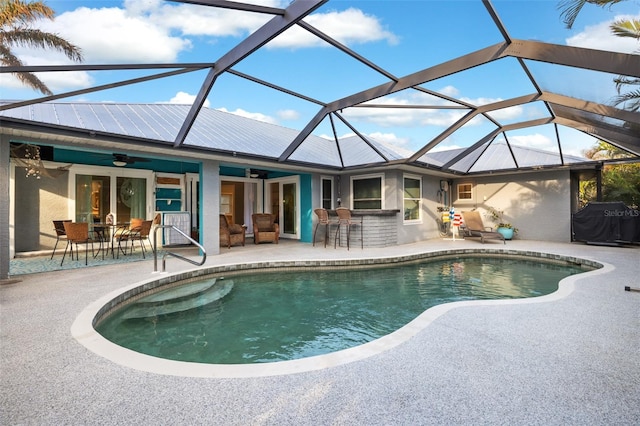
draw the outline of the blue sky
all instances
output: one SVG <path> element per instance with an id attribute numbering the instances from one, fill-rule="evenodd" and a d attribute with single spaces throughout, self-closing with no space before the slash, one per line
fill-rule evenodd
<path id="1" fill-rule="evenodd" d="M 41 28 L 59 34 L 82 48 L 86 63 L 142 63 L 213 62 L 268 20 L 270 16 L 203 7 L 158 0 L 97 1 L 93 0 L 46 1 L 58 13 L 55 22 L 42 22 Z M 389 0 L 350 1 L 332 0 L 304 20 L 393 74 L 400 77 L 503 41 L 480 0 L 415 1 Z M 288 31 L 233 68 L 324 102 L 328 102 L 386 82 L 385 77 L 333 48 L 328 47 L 298 27 Z M 629 53 L 638 49 L 638 42 L 612 37 L 607 26 L 617 17 L 623 16 L 640 18 L 640 2 L 632 0 L 604 9 L 587 4 L 571 30 L 566 29 L 560 19 L 557 1 L 495 0 L 493 4 L 511 37 Z M 207 99 L 206 106 L 295 129 L 302 129 L 319 109 L 318 105 L 276 92 L 231 75 L 222 75 L 215 84 Z M 409 150 L 418 149 L 460 117 L 463 112 L 452 110 L 398 110 L 359 108 L 342 112 L 362 133 Z M 480 104 L 532 93 L 534 89 L 519 69 L 515 60 L 506 60 L 427 83 L 424 87 L 469 103 Z M 74 101 L 148 103 L 191 103 L 206 73 L 197 72 L 181 76 L 89 94 L 67 100 Z M 532 70 L 546 90 L 606 104 L 615 94 L 611 76 L 592 72 L 578 72 L 544 64 L 531 64 Z M 52 73 L 40 75 L 56 94 L 148 74 L 148 71 Z M 493 127 L 490 123 L 477 120 L 441 144 L 438 149 L 468 146 Z M 555 145 L 552 126 L 517 133 L 515 142 L 553 150 Z M 0 77 L 1 99 L 28 99 L 40 96 L 3 73 Z M 29 65 L 63 64 L 68 62 L 61 54 L 16 48 L 15 52 Z M 545 116 L 545 108 L 533 106 L 527 108 L 517 107 L 494 113 L 501 122 L 513 122 Z M 404 91 L 376 101 L 394 103 L 446 103 L 414 91 Z M 593 142 L 576 132 L 570 153 L 577 154 Z M 326 121 L 314 133 L 330 137 L 332 128 Z M 285 8 L 287 2 L 266 0 L 253 2 Z M 340 137 L 352 133 L 349 128 L 338 122 L 336 130 Z"/>

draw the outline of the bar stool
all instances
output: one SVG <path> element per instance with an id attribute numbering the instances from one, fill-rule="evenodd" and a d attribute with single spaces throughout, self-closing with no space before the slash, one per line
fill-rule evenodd
<path id="1" fill-rule="evenodd" d="M 316 234 L 319 226 L 324 224 L 325 228 L 324 247 L 326 247 L 329 234 L 329 228 L 332 223 L 329 219 L 328 211 L 323 208 L 318 208 L 313 211 L 318 216 L 318 221 L 315 228 L 313 238 L 313 246 L 315 246 Z"/>
<path id="2" fill-rule="evenodd" d="M 351 226 L 359 224 L 352 220 L 351 212 L 348 208 L 342 207 L 336 208 L 336 213 L 338 217 L 336 234 L 334 242 L 334 248 L 336 248 L 339 236 L 340 229 L 343 224 L 347 227 L 347 247 L 349 251 L 350 245 L 350 232 Z M 362 222 L 359 223 L 361 230 L 361 248 L 363 248 L 363 241 Z"/>

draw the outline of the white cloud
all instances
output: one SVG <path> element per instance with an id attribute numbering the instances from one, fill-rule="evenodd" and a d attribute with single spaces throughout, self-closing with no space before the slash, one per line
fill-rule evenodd
<path id="1" fill-rule="evenodd" d="M 239 108 L 234 111 L 230 111 L 225 108 L 218 108 L 218 110 L 225 112 L 252 119 L 259 121 L 268 123 L 273 124 L 277 124 L 277 120 L 267 115 L 260 113 L 255 113 L 249 112 Z"/>
<path id="2" fill-rule="evenodd" d="M 626 53 L 632 53 L 636 51 L 640 48 L 640 44 L 637 39 L 625 37 L 618 37 L 613 35 L 609 27 L 614 21 L 621 19 L 640 19 L 640 15 L 635 16 L 629 15 L 621 15 L 616 17 L 611 21 L 607 21 L 591 26 L 587 26 L 580 32 L 566 40 L 567 45 L 571 46 Z"/>
<path id="3" fill-rule="evenodd" d="M 450 97 L 454 97 L 454 98 L 458 96 L 460 92 L 459 91 L 456 87 L 450 85 L 442 88 L 437 92 Z"/>
<path id="4" fill-rule="evenodd" d="M 179 5 L 153 0 L 150 4 L 134 0 L 129 0 L 125 3 L 128 12 L 145 17 L 156 26 L 170 30 L 175 30 L 184 35 L 221 37 L 232 36 L 242 36 L 254 31 L 269 20 L 270 16 L 262 14 L 244 12 L 227 9 L 192 5 L 186 4 Z"/>
<path id="5" fill-rule="evenodd" d="M 169 100 L 169 103 L 174 104 L 186 104 L 191 105 L 195 101 L 196 95 L 192 95 L 185 92 L 179 91 L 174 97 Z M 208 99 L 205 99 L 203 106 L 208 108 L 210 107 L 210 103 Z"/>
<path id="6" fill-rule="evenodd" d="M 155 25 L 144 16 L 139 16 L 129 13 L 127 10 L 115 7 L 98 9 L 82 7 L 72 11 L 63 13 L 53 22 L 43 23 L 42 29 L 58 34 L 81 47 L 86 63 L 112 63 L 175 62 L 179 52 L 191 47 L 191 42 L 184 38 L 172 36 L 167 28 Z"/>
<path id="7" fill-rule="evenodd" d="M 491 117 L 499 121 L 508 120 L 512 120 L 521 116 L 524 120 L 523 114 L 525 109 L 520 105 L 516 105 L 511 107 L 499 109 L 491 112 L 489 114 Z"/>
<path id="8" fill-rule="evenodd" d="M 371 42 L 384 41 L 392 45 L 398 43 L 398 37 L 386 30 L 375 16 L 365 14 L 360 9 L 350 8 L 343 11 L 333 11 L 326 13 L 318 13 L 307 16 L 304 21 L 345 45 L 362 44 Z M 317 46 L 326 46 L 325 42 L 298 26 L 294 26 L 274 39 L 267 46 L 271 48 L 295 48 Z"/>
<path id="9" fill-rule="evenodd" d="M 278 117 L 282 120 L 296 120 L 300 118 L 300 113 L 297 111 L 291 109 L 287 109 L 285 110 L 281 110 L 276 113 Z"/>
<path id="10" fill-rule="evenodd" d="M 375 140 L 388 143 L 393 145 L 400 146 L 406 146 L 408 142 L 408 139 L 399 137 L 393 133 L 389 133 L 374 132 L 366 135 Z"/>

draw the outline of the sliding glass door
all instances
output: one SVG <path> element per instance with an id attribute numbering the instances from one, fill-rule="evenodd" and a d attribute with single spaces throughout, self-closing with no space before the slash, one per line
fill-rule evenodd
<path id="1" fill-rule="evenodd" d="M 149 195 L 152 194 L 153 173 L 149 171 L 135 170 L 124 170 L 107 168 L 83 166 L 75 166 L 71 171 L 70 175 L 72 192 L 70 196 L 72 201 L 70 215 L 76 222 L 105 223 L 107 214 L 112 213 L 117 222 L 128 222 L 133 218 L 151 219 L 154 212 Z"/>

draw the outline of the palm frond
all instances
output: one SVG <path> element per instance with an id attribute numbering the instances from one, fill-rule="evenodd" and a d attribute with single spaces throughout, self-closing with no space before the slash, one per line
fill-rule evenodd
<path id="1" fill-rule="evenodd" d="M 59 36 L 55 34 L 45 32 L 35 29 L 21 29 L 4 32 L 2 36 L 2 44 L 12 45 L 24 47 L 51 49 L 64 53 L 68 58 L 74 61 L 83 61 L 81 49 Z"/>
<path id="2" fill-rule="evenodd" d="M 34 74 L 26 72 L 19 73 L 11 73 L 24 84 L 46 95 L 53 95 L 50 89 Z M 25 64 L 8 49 L 4 45 L 0 45 L 0 64 L 4 66 L 22 66 Z"/>
<path id="3" fill-rule="evenodd" d="M 623 76 L 619 76 L 613 81 L 615 82 L 617 93 L 618 91 L 619 94 L 623 87 L 629 86 L 632 85 L 640 85 L 640 78 L 634 78 Z"/>
<path id="4" fill-rule="evenodd" d="M 601 7 L 611 6 L 625 0 L 559 0 L 558 7 L 561 11 L 560 16 L 568 29 L 571 29 L 580 12 L 586 3 L 591 4 Z"/>
<path id="5" fill-rule="evenodd" d="M 8 26 L 25 25 L 40 19 L 53 19 L 55 15 L 54 10 L 49 7 L 42 1 L 27 2 L 20 0 L 4 0 L 1 5 L 0 10 L 0 26 Z"/>
<path id="6" fill-rule="evenodd" d="M 625 37 L 634 38 L 640 40 L 640 20 L 636 19 L 620 19 L 611 24 L 610 28 L 613 34 L 619 37 Z"/>
<path id="7" fill-rule="evenodd" d="M 568 29 L 571 29 L 579 13 L 587 2 L 586 0 L 563 0 L 559 2 L 558 7 L 561 11 L 560 17 Z"/>
<path id="8" fill-rule="evenodd" d="M 629 111 L 636 112 L 640 112 L 640 90 L 635 90 L 615 97 L 612 101 L 614 105 L 618 105 L 625 104 L 624 109 Z"/>

